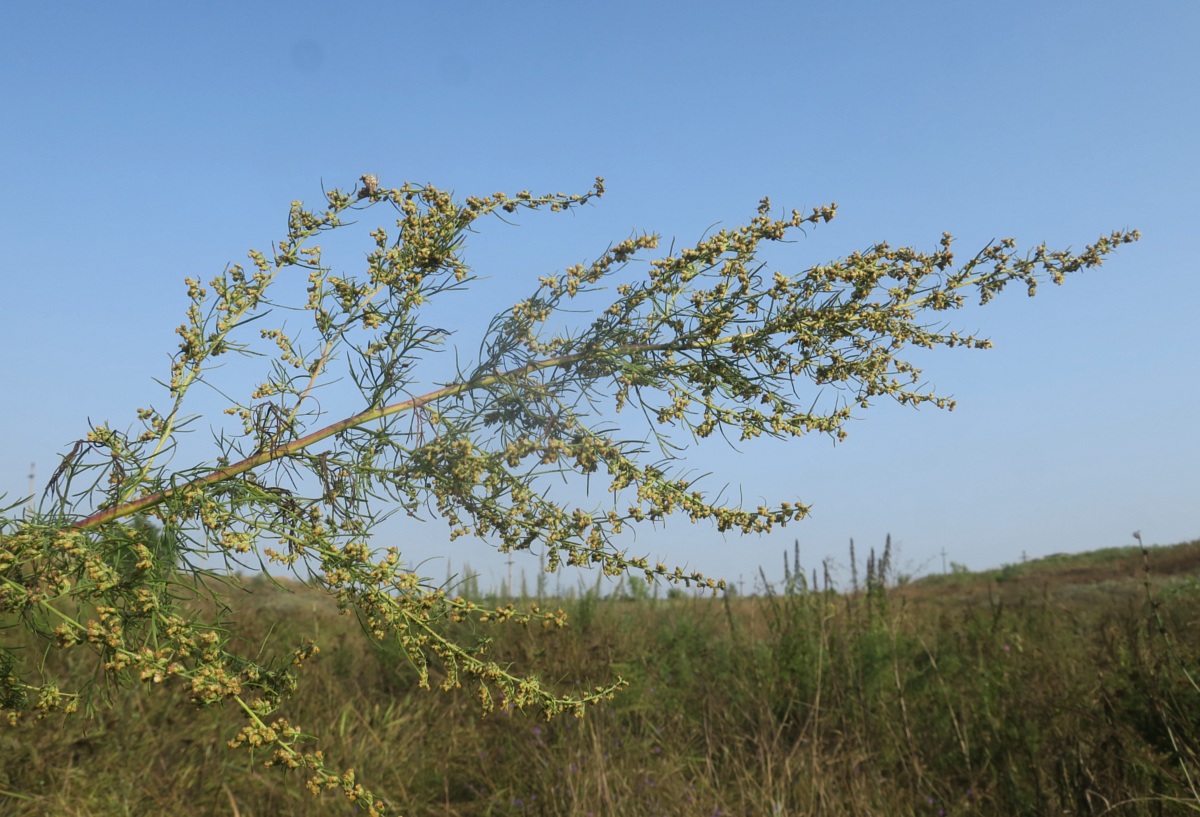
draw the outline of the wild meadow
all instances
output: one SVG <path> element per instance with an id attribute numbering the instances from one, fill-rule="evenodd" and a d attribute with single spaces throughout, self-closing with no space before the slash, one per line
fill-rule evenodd
<path id="1" fill-rule="evenodd" d="M 660 595 L 630 583 L 603 597 L 590 590 L 515 600 L 516 606 L 566 611 L 567 627 L 453 623 L 451 635 L 462 644 L 490 642 L 493 656 L 557 690 L 585 690 L 619 676 L 628 683 L 609 703 L 551 720 L 503 704 L 485 718 L 468 694 L 447 694 L 417 687 L 418 674 L 394 642 L 373 642 L 322 593 L 304 586 L 249 578 L 220 590 L 196 616 L 219 614 L 228 635 L 266 666 L 311 637 L 322 649 L 301 668 L 298 690 L 279 710 L 290 722 L 319 737 L 318 747 L 333 766 L 347 767 L 407 815 L 672 815 L 703 817 L 757 815 L 1170 815 L 1200 812 L 1200 541 L 1168 547 L 1117 549 L 1042 559 L 983 573 L 956 572 L 913 580 L 895 574 L 886 551 L 841 588 L 785 554 L 786 579 L 753 596 Z M 0 728 L 0 813 L 7 815 L 320 815 L 356 813 L 352 803 L 306 791 L 306 775 L 262 768 L 263 758 L 225 747 L 242 723 L 230 706 L 196 707 L 183 688 L 138 689 L 109 688 L 113 703 L 84 718 L 53 717 Z M 29 637 L 22 648 L 58 666 L 76 687 L 108 683 L 74 652 L 48 650 Z"/>

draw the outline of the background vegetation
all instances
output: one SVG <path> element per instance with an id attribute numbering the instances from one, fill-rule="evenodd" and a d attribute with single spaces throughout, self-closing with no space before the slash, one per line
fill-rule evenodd
<path id="1" fill-rule="evenodd" d="M 319 746 L 335 764 L 349 766 L 409 815 L 704 815 L 1170 815 L 1199 811 L 1196 723 L 1200 723 L 1200 692 L 1193 679 L 1200 649 L 1200 541 L 1142 552 L 1134 548 L 1052 557 L 981 574 L 955 573 L 896 584 L 886 549 L 843 594 L 787 556 L 787 581 L 761 596 L 653 598 L 639 582 L 603 599 L 590 590 L 542 600 L 542 607 L 564 607 L 571 619 L 567 629 L 459 624 L 456 639 L 493 639 L 494 655 L 557 686 L 604 682 L 619 673 L 629 686 L 609 705 L 551 721 L 505 707 L 483 719 L 468 697 L 418 690 L 417 674 L 397 648 L 372 645 L 325 595 L 299 585 L 279 587 L 257 578 L 225 593 L 227 628 L 248 649 L 280 654 L 313 636 L 327 648 L 301 669 L 302 683 L 281 713 L 321 739 Z M 178 688 L 150 696 L 131 688 L 93 719 L 29 720 L 0 733 L 0 813 L 18 815 L 196 814 L 250 815 L 352 813 L 349 803 L 308 795 L 301 774 L 281 775 L 223 746 L 239 729 L 238 713 L 222 707 L 194 708 Z M 83 686 L 95 667 L 81 660 L 72 681 Z M 46 661 L 76 661 L 77 652 L 51 651 Z"/>

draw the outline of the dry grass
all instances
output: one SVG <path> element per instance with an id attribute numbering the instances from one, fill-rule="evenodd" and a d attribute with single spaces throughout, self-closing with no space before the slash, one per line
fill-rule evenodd
<path id="1" fill-rule="evenodd" d="M 1152 576 L 1159 617 L 1147 603 L 1140 554 L 1121 551 L 1047 559 L 992 573 L 943 577 L 858 596 L 811 592 L 737 599 L 563 600 L 575 624 L 563 632 L 501 628 L 494 631 L 496 655 L 561 687 L 588 685 L 620 672 L 631 685 L 616 701 L 581 720 L 542 722 L 515 711 L 480 719 L 468 697 L 415 690 L 413 673 L 393 651 L 366 643 L 353 621 L 339 616 L 326 599 L 300 586 L 281 591 L 259 581 L 238 596 L 231 624 L 252 650 L 274 642 L 282 652 L 307 636 L 318 637 L 323 654 L 303 672 L 300 693 L 285 706 L 286 717 L 321 737 L 320 747 L 410 815 L 984 815 L 1061 814 L 1170 815 L 1199 810 L 1196 723 L 1200 723 L 1200 693 L 1182 673 L 1200 656 L 1200 541 L 1151 553 Z M 0 813 L 15 815 L 321 815 L 351 811 L 341 798 L 312 798 L 301 781 L 223 747 L 237 726 L 235 712 L 194 709 L 179 690 L 117 690 L 113 707 L 94 718 L 24 725 L 0 731 Z"/>

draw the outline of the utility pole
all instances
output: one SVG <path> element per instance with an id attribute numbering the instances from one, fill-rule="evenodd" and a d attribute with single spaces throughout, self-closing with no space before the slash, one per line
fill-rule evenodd
<path id="1" fill-rule="evenodd" d="M 36 463 L 31 463 L 28 477 L 29 481 L 28 494 L 29 494 L 26 505 L 26 515 L 31 516 L 34 508 L 34 498 L 36 474 Z"/>
<path id="2" fill-rule="evenodd" d="M 941 552 L 942 566 L 943 570 L 943 574 L 946 574 L 947 570 L 946 563 L 946 552 L 945 548 L 941 548 Z"/>

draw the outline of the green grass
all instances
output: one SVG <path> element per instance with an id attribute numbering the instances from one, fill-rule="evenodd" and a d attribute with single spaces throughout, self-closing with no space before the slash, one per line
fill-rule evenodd
<path id="1" fill-rule="evenodd" d="M 578 719 L 547 722 L 509 710 L 481 719 L 468 696 L 419 691 L 414 673 L 394 651 L 366 643 L 353 620 L 338 616 L 328 601 L 301 587 L 289 593 L 255 581 L 239 598 L 230 623 L 254 652 L 269 641 L 282 653 L 307 637 L 318 637 L 323 653 L 302 671 L 300 691 L 282 713 L 321 739 L 320 748 L 410 815 L 998 815 L 1168 815 L 1200 812 L 1200 692 L 1192 682 L 1200 653 L 1200 541 L 1151 551 L 1148 597 L 1141 551 L 1116 550 L 1044 559 L 989 573 L 945 575 L 849 596 L 800 588 L 766 597 L 599 600 L 587 597 L 560 600 L 573 619 L 567 631 L 499 627 L 475 633 L 495 638 L 495 655 L 562 688 L 593 685 L 619 673 L 631 683 L 615 701 Z M 352 813 L 344 798 L 310 796 L 300 776 L 288 775 L 223 746 L 239 725 L 235 712 L 189 706 L 182 690 L 116 690 L 114 707 L 93 717 L 0 727 L 0 813 L 7 815 L 318 815 Z M 92 670 L 73 657 L 80 681 Z"/>

